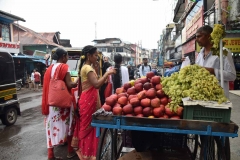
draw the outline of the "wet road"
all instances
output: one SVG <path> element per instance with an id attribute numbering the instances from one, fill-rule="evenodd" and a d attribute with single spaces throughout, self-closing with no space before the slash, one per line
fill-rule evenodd
<path id="1" fill-rule="evenodd" d="M 21 105 L 22 116 L 19 116 L 17 121 L 14 126 L 6 127 L 0 123 L 0 160 L 47 160 L 47 145 L 43 120 L 44 118 L 41 113 L 40 103 L 41 103 L 41 93 L 32 93 L 31 96 L 27 95 L 19 96 Z M 61 156 L 66 159 L 67 151 L 67 145 L 63 146 L 60 146 L 55 149 L 56 156 Z M 75 156 L 72 160 L 79 160 Z"/>
<path id="2" fill-rule="evenodd" d="M 43 120 L 44 118 L 41 113 L 40 103 L 41 103 L 41 93 L 32 93 L 30 94 L 24 94 L 19 96 L 20 101 L 21 105 L 22 116 L 19 116 L 17 121 L 14 126 L 6 127 L 0 123 L 0 160 L 47 160 L 47 153 L 45 131 Z M 232 120 L 240 126 L 240 110 L 239 99 L 240 97 L 232 94 L 231 93 L 230 98 L 234 105 L 235 106 L 232 111 Z M 240 160 L 240 137 L 231 139 L 231 160 Z M 67 146 L 58 146 L 55 151 L 55 155 L 64 157 L 66 160 L 67 150 Z M 75 156 L 72 160 L 79 160 Z"/>
<path id="3" fill-rule="evenodd" d="M 230 94 L 230 100 L 233 104 L 233 106 L 231 114 L 231 120 L 234 122 L 240 127 L 240 99 L 239 101 L 240 97 L 240 96 L 234 95 L 235 94 Z M 231 157 L 231 160 L 240 160 L 240 137 L 235 137 L 237 138 L 230 138 Z M 240 128 L 238 131 L 238 136 L 240 136 Z"/>

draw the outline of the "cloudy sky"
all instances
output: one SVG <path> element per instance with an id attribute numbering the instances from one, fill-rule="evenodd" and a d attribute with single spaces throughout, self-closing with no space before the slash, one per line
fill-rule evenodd
<path id="1" fill-rule="evenodd" d="M 95 37 L 95 24 L 96 22 L 97 38 L 98 39 L 114 37 L 120 38 L 124 41 L 127 41 L 133 43 L 137 43 L 141 41 L 144 48 L 148 48 L 150 49 L 157 48 L 157 40 L 158 40 L 162 30 L 166 25 L 168 23 L 172 22 L 173 12 L 173 5 L 176 0 L 38 0 L 0 0 L 0 10 L 14 14 L 25 19 L 27 21 L 19 23 L 37 32 L 51 32 L 60 31 L 62 39 L 70 39 L 73 47 L 83 47 L 84 45 L 91 44 Z"/>

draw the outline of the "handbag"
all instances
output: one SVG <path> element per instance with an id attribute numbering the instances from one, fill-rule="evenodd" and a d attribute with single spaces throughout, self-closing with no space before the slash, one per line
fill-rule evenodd
<path id="1" fill-rule="evenodd" d="M 66 85 L 64 81 L 59 79 L 59 72 L 62 66 L 62 64 L 60 64 L 57 68 L 54 74 L 53 78 L 50 79 L 49 89 L 48 98 L 48 102 L 49 106 L 53 106 L 63 108 L 70 108 L 72 106 L 72 102 L 73 98 L 71 94 L 70 94 Z"/>
<path id="2" fill-rule="evenodd" d="M 113 86 L 111 82 L 110 81 L 110 75 L 108 78 L 108 83 L 105 89 L 104 94 L 105 98 L 110 97 L 108 96 L 112 95 L 112 88 Z"/>

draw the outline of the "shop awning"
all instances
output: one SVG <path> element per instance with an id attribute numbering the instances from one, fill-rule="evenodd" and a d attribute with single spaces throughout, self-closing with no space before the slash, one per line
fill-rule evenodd
<path id="1" fill-rule="evenodd" d="M 33 59 L 35 57 L 31 56 L 11 56 L 14 58 L 27 59 Z"/>
<path id="2" fill-rule="evenodd" d="M 38 62 L 42 63 L 46 65 L 46 60 L 42 60 L 38 59 L 37 61 L 37 59 L 33 59 L 34 62 Z"/>
<path id="3" fill-rule="evenodd" d="M 30 61 L 31 63 L 31 61 L 34 62 L 38 62 L 42 63 L 46 65 L 46 60 L 42 59 L 37 59 L 32 56 L 12 56 L 14 60 L 15 59 L 25 59 Z"/>
<path id="4" fill-rule="evenodd" d="M 25 19 L 22 18 L 12 14 L 5 12 L 1 10 L 0 11 L 0 19 L 4 21 L 9 23 L 13 23 L 15 21 L 21 21 L 25 22 Z"/>

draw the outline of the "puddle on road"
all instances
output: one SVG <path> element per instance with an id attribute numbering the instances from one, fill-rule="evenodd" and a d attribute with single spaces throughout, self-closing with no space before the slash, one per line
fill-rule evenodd
<path id="1" fill-rule="evenodd" d="M 38 96 L 28 97 L 20 99 L 19 100 L 20 103 L 26 103 L 31 101 L 37 98 L 41 97 L 41 95 L 36 95 Z"/>
<path id="2" fill-rule="evenodd" d="M 1 133 L 0 139 L 0 143 L 7 140 L 7 141 L 16 135 L 20 135 L 22 132 L 26 132 L 33 129 L 33 126 L 38 126 L 36 125 L 42 124 L 42 126 L 44 126 L 43 121 L 43 116 L 41 116 L 41 110 L 40 106 L 37 107 L 29 109 L 26 110 L 21 113 L 23 115 L 19 116 L 15 124 L 7 127 L 0 122 L 0 135 Z"/>

